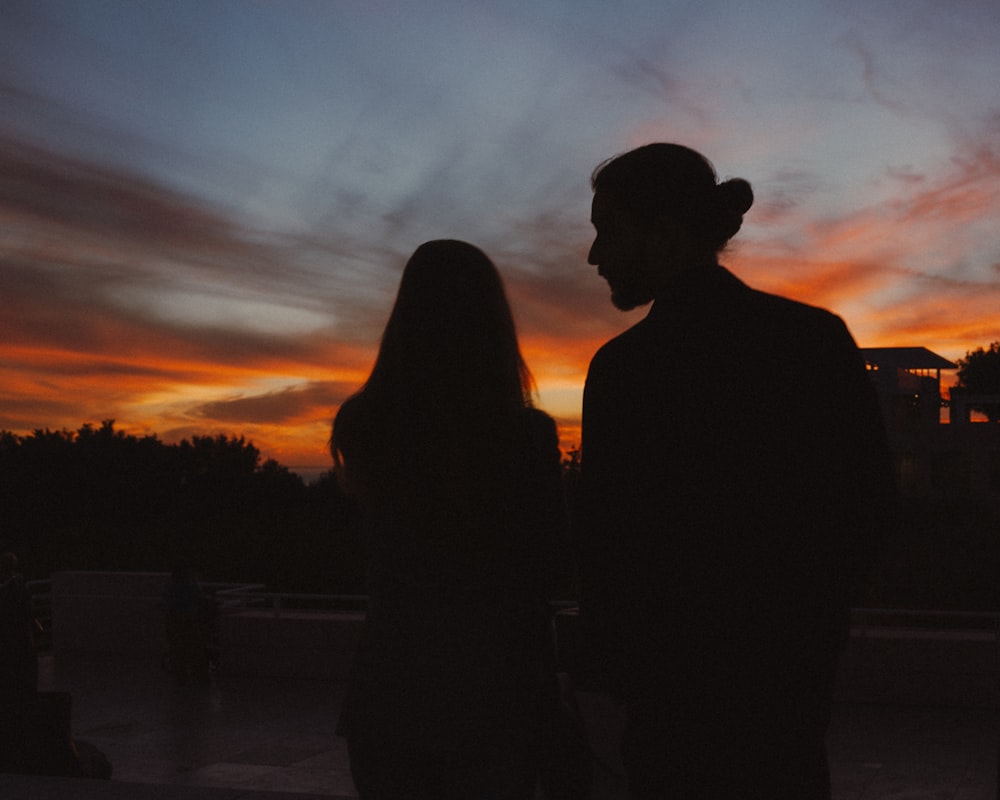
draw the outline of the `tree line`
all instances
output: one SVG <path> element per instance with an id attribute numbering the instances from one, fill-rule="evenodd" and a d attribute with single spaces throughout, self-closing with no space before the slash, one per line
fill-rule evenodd
<path id="1" fill-rule="evenodd" d="M 0 430 L 0 549 L 16 551 L 28 578 L 44 578 L 59 570 L 170 571 L 176 563 L 188 563 L 203 580 L 263 582 L 271 591 L 340 594 L 365 594 L 365 553 L 354 499 L 342 493 L 331 471 L 311 485 L 272 459 L 262 460 L 258 449 L 242 437 L 196 436 L 168 446 L 154 435 L 136 436 L 115 429 L 112 419 L 98 425 L 86 424 L 76 431 L 40 429 L 23 436 Z M 945 500 L 911 499 L 904 504 L 902 526 L 890 536 L 868 592 L 858 603 L 883 607 L 1000 611 L 1000 510 L 964 497 Z M 568 491 L 579 466 L 579 451 L 570 451 L 564 463 Z"/>
<path id="2" fill-rule="evenodd" d="M 97 425 L 85 424 L 76 431 L 40 429 L 26 436 L 0 431 L 0 547 L 16 551 L 28 578 L 43 578 L 58 570 L 170 571 L 176 563 L 187 563 L 205 580 L 262 582 L 275 591 L 363 593 L 364 553 L 353 524 L 354 504 L 328 472 L 311 486 L 272 458 L 262 461 L 260 451 L 241 436 L 196 436 L 168 445 L 154 435 L 136 436 L 115 429 L 113 419 Z"/>
<path id="3" fill-rule="evenodd" d="M 986 348 L 980 347 L 966 353 L 966 357 L 957 360 L 957 384 L 952 390 L 953 396 L 959 393 L 1000 397 L 1000 341 L 994 341 Z M 1000 403 L 990 403 L 973 405 L 974 409 L 986 415 L 991 424 L 1000 422 Z"/>

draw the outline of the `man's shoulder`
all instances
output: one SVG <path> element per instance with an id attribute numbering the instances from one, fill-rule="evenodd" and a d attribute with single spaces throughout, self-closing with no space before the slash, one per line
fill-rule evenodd
<path id="1" fill-rule="evenodd" d="M 592 361 L 618 357 L 623 353 L 639 348 L 646 341 L 650 338 L 650 326 L 648 316 L 612 338 L 599 347 L 594 356 Z"/>
<path id="2" fill-rule="evenodd" d="M 846 325 L 841 317 L 831 310 L 780 295 L 757 289 L 750 289 L 745 294 L 744 304 L 747 314 L 747 318 L 758 326 L 770 324 L 781 330 L 793 329 L 803 335 L 813 332 L 825 335 L 840 334 L 846 331 Z"/>
<path id="3" fill-rule="evenodd" d="M 843 363 L 856 361 L 856 345 L 845 321 L 833 311 L 779 294 L 749 286 L 723 268 L 720 273 L 724 276 L 719 284 L 721 297 L 713 315 L 714 331 L 724 340 L 729 341 L 747 358 L 779 358 L 803 364 L 829 364 L 832 358 Z"/>
<path id="4" fill-rule="evenodd" d="M 827 309 L 782 295 L 751 287 L 747 287 L 744 297 L 747 304 L 763 311 L 768 311 L 774 314 L 800 318 L 824 319 L 828 321 L 839 319 L 835 313 Z"/>
<path id="5" fill-rule="evenodd" d="M 743 346 L 752 348 L 758 353 L 769 353 L 786 361 L 789 369 L 797 369 L 801 374 L 814 368 L 828 373 L 833 363 L 852 369 L 861 362 L 857 346 L 844 319 L 831 310 L 760 290 L 752 289 L 747 294 L 742 308 L 741 337 Z"/>

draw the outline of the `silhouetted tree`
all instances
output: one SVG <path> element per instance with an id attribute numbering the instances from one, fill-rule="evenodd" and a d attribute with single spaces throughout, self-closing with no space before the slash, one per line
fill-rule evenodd
<path id="1" fill-rule="evenodd" d="M 967 352 L 966 357 L 958 360 L 957 387 L 971 394 L 985 394 L 1000 395 L 1000 341 L 995 341 L 986 349 L 979 347 L 973 351 Z M 975 410 L 985 414 L 992 423 L 1000 422 L 1000 402 L 974 406 Z"/>
<path id="2" fill-rule="evenodd" d="M 301 478 L 270 458 L 261 464 L 259 449 L 241 437 L 199 436 L 168 446 L 154 436 L 137 437 L 115 429 L 113 419 L 96 426 L 88 422 L 77 431 L 38 429 L 26 436 L 0 430 L 0 539 L 22 556 L 36 578 L 61 569 L 164 570 L 180 559 L 190 561 L 207 580 L 264 580 L 274 589 L 353 594 L 363 583 L 364 559 L 348 526 L 350 501 L 329 480 L 307 488 Z"/>

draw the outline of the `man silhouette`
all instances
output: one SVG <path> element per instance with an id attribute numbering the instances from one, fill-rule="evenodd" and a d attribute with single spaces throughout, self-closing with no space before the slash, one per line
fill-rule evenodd
<path id="1" fill-rule="evenodd" d="M 591 361 L 584 394 L 582 464 L 575 523 L 581 578 L 581 613 L 603 687 L 624 704 L 627 719 L 621 754 L 633 798 L 830 798 L 825 738 L 837 661 L 848 634 L 850 603 L 861 573 L 891 520 L 894 494 L 889 457 L 879 408 L 862 359 L 843 321 L 826 311 L 751 289 L 718 263 L 718 254 L 739 228 L 754 199 L 749 183 L 738 178 L 718 184 L 711 163 L 694 151 L 676 144 L 649 144 L 603 163 L 593 174 L 592 222 L 597 233 L 588 258 L 610 285 L 612 302 L 623 311 L 654 301 L 646 318 L 602 347 Z"/>

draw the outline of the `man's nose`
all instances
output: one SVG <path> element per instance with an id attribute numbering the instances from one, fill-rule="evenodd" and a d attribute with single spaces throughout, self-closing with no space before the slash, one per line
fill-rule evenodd
<path id="1" fill-rule="evenodd" d="M 599 261 L 597 257 L 597 240 L 595 239 L 590 248 L 588 254 L 587 260 L 589 264 L 595 266 L 599 265 Z"/>

